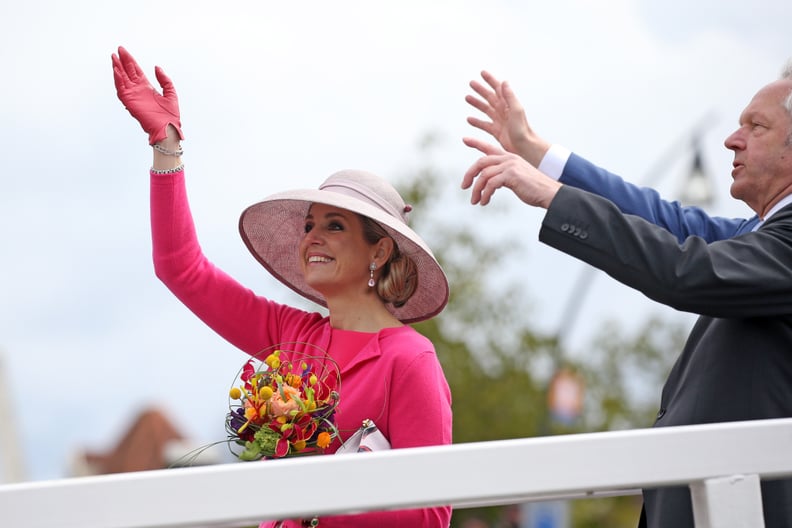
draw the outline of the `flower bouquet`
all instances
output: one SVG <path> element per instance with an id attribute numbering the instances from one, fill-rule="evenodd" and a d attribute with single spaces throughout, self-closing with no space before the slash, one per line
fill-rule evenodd
<path id="1" fill-rule="evenodd" d="M 233 387 L 229 391 L 230 402 L 226 425 L 232 452 L 239 458 L 246 461 L 321 453 L 339 435 L 333 419 L 339 400 L 340 376 L 338 367 L 328 355 L 314 356 L 281 348 L 273 348 L 263 361 L 251 359 L 242 368 Z"/>

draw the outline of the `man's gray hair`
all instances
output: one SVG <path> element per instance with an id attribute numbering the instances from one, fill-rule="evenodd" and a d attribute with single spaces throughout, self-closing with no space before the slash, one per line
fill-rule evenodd
<path id="1" fill-rule="evenodd" d="M 785 64 L 781 71 L 780 79 L 785 80 L 792 80 L 792 57 Z M 784 100 L 784 105 L 792 120 L 792 89 Z M 792 145 L 792 130 L 790 130 L 790 133 L 787 139 L 787 144 Z"/>
<path id="2" fill-rule="evenodd" d="M 790 58 L 786 63 L 782 69 L 780 78 L 783 79 L 791 79 L 792 77 L 792 58 Z"/>

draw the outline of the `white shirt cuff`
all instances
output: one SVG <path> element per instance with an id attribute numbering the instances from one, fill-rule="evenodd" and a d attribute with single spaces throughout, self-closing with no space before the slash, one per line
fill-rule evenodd
<path id="1" fill-rule="evenodd" d="M 556 180 L 559 180 L 571 153 L 571 151 L 561 145 L 553 144 L 543 158 L 538 167 L 539 170 L 548 176 Z"/>

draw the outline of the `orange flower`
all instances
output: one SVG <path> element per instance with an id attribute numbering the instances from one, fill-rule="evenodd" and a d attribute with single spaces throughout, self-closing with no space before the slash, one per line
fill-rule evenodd
<path id="1" fill-rule="evenodd" d="M 300 407 L 294 398 L 299 396 L 299 390 L 288 385 L 283 385 L 280 390 L 276 391 L 270 400 L 270 412 L 272 416 L 277 417 L 286 415 L 292 411 L 296 410 Z M 285 399 L 283 398 L 281 394 L 285 395 Z"/>
<path id="2" fill-rule="evenodd" d="M 324 449 L 324 448 L 328 447 L 332 439 L 331 435 L 327 432 L 321 432 L 318 436 L 316 442 L 317 447 Z"/>
<path id="3" fill-rule="evenodd" d="M 299 388 L 302 384 L 302 380 L 300 376 L 294 373 L 290 373 L 285 376 L 285 382 L 290 386 L 295 388 Z"/>

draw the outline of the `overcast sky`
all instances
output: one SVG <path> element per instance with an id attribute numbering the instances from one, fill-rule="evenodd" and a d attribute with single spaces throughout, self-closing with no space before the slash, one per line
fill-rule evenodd
<path id="1" fill-rule="evenodd" d="M 128 48 L 153 81 L 153 65 L 161 65 L 172 78 L 181 99 L 189 193 L 203 248 L 214 262 L 258 292 L 286 302 L 293 299 L 256 264 L 238 237 L 237 220 L 243 208 L 268 194 L 293 187 L 315 187 L 333 171 L 350 166 L 374 171 L 396 182 L 417 167 L 417 142 L 429 131 L 442 138 L 433 160 L 445 170 L 450 196 L 465 202 L 469 197 L 458 188 L 462 174 L 477 156 L 461 144 L 461 136 L 478 133 L 466 125 L 468 84 L 483 68 L 511 81 L 536 131 L 637 182 L 657 172 L 659 188 L 672 194 L 689 161 L 688 134 L 702 122 L 705 162 L 717 180 L 716 215 L 748 216 L 748 208 L 728 197 L 731 157 L 722 141 L 735 127 L 740 112 L 760 87 L 775 79 L 791 51 L 788 26 L 792 9 L 788 0 L 761 0 L 751 3 L 714 1 L 561 0 L 547 1 L 335 1 L 133 2 L 28 0 L 0 6 L 0 101 L 0 170 L 4 183 L 0 197 L 0 361 L 4 368 L 0 396 L 11 399 L 13 420 L 0 426 L 20 441 L 26 479 L 39 480 L 67 476 L 69 456 L 78 449 L 108 450 L 141 409 L 158 403 L 196 444 L 222 439 L 227 389 L 245 357 L 206 328 L 155 279 L 151 266 L 148 220 L 148 169 L 152 158 L 146 136 L 116 98 L 109 57 L 120 44 Z M 526 249 L 513 274 L 522 273 L 527 296 L 536 300 L 535 325 L 553 330 L 582 264 L 537 243 L 541 212 L 522 207 L 503 192 L 487 207 L 507 211 L 498 217 L 498 235 L 523 242 Z M 570 337 L 580 347 L 605 319 L 634 325 L 651 314 L 690 321 L 599 275 L 594 282 Z M 460 221 L 485 222 L 496 213 L 472 207 L 461 214 Z"/>

